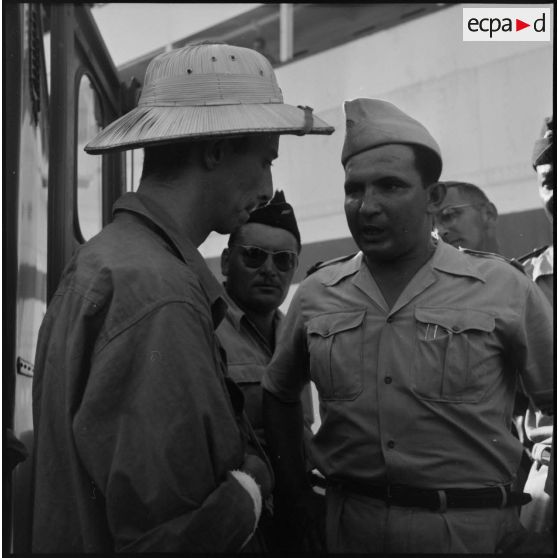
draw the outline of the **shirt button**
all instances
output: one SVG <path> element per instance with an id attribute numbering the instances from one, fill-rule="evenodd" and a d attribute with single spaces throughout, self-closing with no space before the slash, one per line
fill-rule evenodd
<path id="1" fill-rule="evenodd" d="M 453 332 L 459 332 L 459 326 L 453 326 L 452 329 Z"/>
<path id="2" fill-rule="evenodd" d="M 392 382 L 392 378 L 388 376 L 387 375 L 384 379 L 384 382 L 387 384 L 391 384 Z"/>
<path id="3" fill-rule="evenodd" d="M 394 448 L 395 444 L 396 443 L 392 440 L 390 440 L 389 442 L 388 440 L 387 447 L 391 449 Z"/>

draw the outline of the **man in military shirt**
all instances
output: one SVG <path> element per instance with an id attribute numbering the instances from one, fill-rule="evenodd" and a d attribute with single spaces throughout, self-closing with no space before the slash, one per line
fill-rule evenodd
<path id="1" fill-rule="evenodd" d="M 541 136 L 535 143 L 532 159 L 533 167 L 537 174 L 539 196 L 543 204 L 545 212 L 552 227 L 555 217 L 556 208 L 555 191 L 555 173 L 553 157 L 554 150 L 553 127 L 553 116 L 545 119 Z M 554 301 L 554 248 L 552 244 L 535 250 L 519 259 L 523 264 L 527 273 L 539 285 L 552 305 Z"/>
<path id="2" fill-rule="evenodd" d="M 301 239 L 293 208 L 286 200 L 283 191 L 277 191 L 269 203 L 251 212 L 248 221 L 231 233 L 228 243 L 221 256 L 221 270 L 224 277 L 225 300 L 228 306 L 225 317 L 215 332 L 225 350 L 229 377 L 241 388 L 244 398 L 244 409 L 260 445 L 265 451 L 267 447 L 263 427 L 261 382 L 265 369 L 272 357 L 284 317 L 279 307 L 285 300 L 298 264 L 298 258 L 301 248 Z M 272 514 L 272 502 L 268 501 L 263 511 L 260 526 L 268 551 L 281 549 L 281 543 Z M 312 434 L 311 426 L 314 420 L 310 385 L 303 393 L 306 447 L 308 447 Z M 308 454 L 308 470 L 312 470 L 312 462 Z"/>
<path id="3" fill-rule="evenodd" d="M 500 254 L 500 248 L 497 236 L 497 228 L 498 212 L 496 206 L 491 202 L 482 189 L 473 184 L 459 181 L 444 181 L 446 192 L 445 198 L 439 211 L 434 214 L 434 224 L 436 233 L 443 241 L 461 249 L 494 254 Z M 519 388 L 516 398 L 512 429 L 513 433 L 524 443 L 529 442 L 525 439 L 523 426 L 525 412 L 528 405 L 528 399 Z M 519 485 L 523 486 L 530 468 L 530 457 L 526 454 L 522 460 L 519 474 L 520 478 Z"/>
<path id="4" fill-rule="evenodd" d="M 554 521 L 552 506 L 554 467 L 550 465 L 552 455 L 553 417 L 545 416 L 532 406 L 527 411 L 525 418 L 525 433 L 533 445 L 531 452 L 533 463 L 524 489 L 532 494 L 533 500 L 521 511 L 521 522 L 529 530 L 545 533 L 553 529 Z M 554 146 L 553 135 L 553 116 L 545 119 L 541 136 L 535 143 L 532 160 L 533 167 L 537 173 L 539 194 L 550 222 L 554 222 L 556 208 L 554 164 L 553 157 Z M 553 308 L 554 301 L 554 248 L 552 244 L 536 250 L 520 259 L 529 277 L 541 288 Z"/>
<path id="5" fill-rule="evenodd" d="M 461 247 L 477 251 L 489 252 L 498 254 L 500 250 L 496 232 L 496 226 L 498 215 L 496 207 L 479 187 L 473 184 L 459 181 L 445 181 L 446 195 L 441 208 L 434 216 L 434 223 L 439 237 L 446 242 L 457 248 Z"/>
<path id="6" fill-rule="evenodd" d="M 265 448 L 266 444 L 264 433 L 261 404 L 262 394 L 260 385 L 265 369 L 273 354 L 284 316 L 279 308 L 286 297 L 298 264 L 298 258 L 301 248 L 301 239 L 293 208 L 286 200 L 283 191 L 277 191 L 269 203 L 253 211 L 247 222 L 231 233 L 228 243 L 221 256 L 221 271 L 224 277 L 225 298 L 228 307 L 224 318 L 216 331 L 227 356 L 228 373 L 243 392 L 246 413 L 261 445 Z M 305 393 L 305 415 L 308 426 L 314 421 L 311 397 L 309 388 Z"/>
<path id="7" fill-rule="evenodd" d="M 510 431 L 512 409 L 518 377 L 537 407 L 550 413 L 553 403 L 551 312 L 542 294 L 523 273 L 499 257 L 469 255 L 431 237 L 431 218 L 443 202 L 445 188 L 437 182 L 442 164 L 439 146 L 424 126 L 387 101 L 360 98 L 345 103 L 346 135 L 341 158 L 345 171 L 345 210 L 350 231 L 361 252 L 320 268 L 301 283 L 291 303 L 280 343 L 263 379 L 265 423 L 282 504 L 302 514 L 298 502 L 308 501 L 308 487 L 303 476 L 300 391 L 310 379 L 317 385 L 322 423 L 312 442 L 317 467 L 327 480 L 326 548 L 329 552 L 388 553 L 493 553 L 507 532 L 521 529 L 516 508 L 525 498 L 510 491 L 523 448 Z"/>

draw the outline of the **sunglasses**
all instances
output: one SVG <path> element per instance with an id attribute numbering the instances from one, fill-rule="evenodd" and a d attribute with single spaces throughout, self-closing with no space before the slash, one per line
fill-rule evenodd
<path id="1" fill-rule="evenodd" d="M 454 221 L 458 217 L 462 214 L 464 208 L 469 207 L 478 207 L 484 205 L 480 203 L 468 203 L 466 204 L 460 204 L 446 207 L 441 210 L 434 216 L 434 220 L 435 224 L 448 225 Z"/>
<path id="2" fill-rule="evenodd" d="M 234 244 L 233 246 L 239 248 L 243 263 L 246 267 L 254 269 L 260 268 L 267 260 L 270 255 L 274 265 L 279 271 L 286 272 L 295 268 L 298 262 L 298 256 L 295 252 L 287 250 L 275 251 L 269 251 L 258 247 L 245 245 Z"/>

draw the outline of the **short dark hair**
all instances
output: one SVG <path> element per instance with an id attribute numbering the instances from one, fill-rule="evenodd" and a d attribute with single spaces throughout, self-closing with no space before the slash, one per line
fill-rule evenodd
<path id="1" fill-rule="evenodd" d="M 437 182 L 441 173 L 441 161 L 438 155 L 430 149 L 417 144 L 410 144 L 410 146 L 413 150 L 415 155 L 415 165 L 421 177 L 423 185 L 425 188 L 431 184 Z"/>
<path id="2" fill-rule="evenodd" d="M 487 204 L 491 203 L 489 199 L 483 191 L 477 186 L 473 184 L 464 182 L 454 181 L 445 181 L 441 183 L 446 186 L 447 191 L 451 188 L 457 189 L 460 194 L 464 196 L 470 201 L 474 203 Z"/>
<path id="3" fill-rule="evenodd" d="M 154 176 L 167 179 L 173 178 L 185 165 L 193 148 L 198 147 L 202 144 L 209 141 L 209 139 L 201 140 L 184 141 L 150 146 L 144 147 L 144 157 L 142 174 L 142 178 L 149 176 Z M 250 136 L 244 135 L 225 138 L 230 140 L 234 153 L 244 153 L 248 150 L 250 142 Z"/>

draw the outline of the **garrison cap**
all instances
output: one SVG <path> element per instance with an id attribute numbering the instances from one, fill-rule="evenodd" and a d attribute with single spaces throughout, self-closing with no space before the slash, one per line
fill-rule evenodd
<path id="1" fill-rule="evenodd" d="M 277 190 L 268 204 L 257 209 L 251 212 L 247 223 L 258 223 L 286 230 L 295 236 L 299 247 L 301 244 L 301 238 L 292 206 L 286 201 L 283 191 Z"/>
<path id="2" fill-rule="evenodd" d="M 387 144 L 404 144 L 419 145 L 428 149 L 435 155 L 439 163 L 438 179 L 441 172 L 442 164 L 441 151 L 436 141 L 422 124 L 408 115 L 391 103 L 383 100 L 363 98 L 359 98 L 344 102 L 344 107 L 346 118 L 346 134 L 342 152 L 342 164 L 345 165 L 349 158 L 367 150 Z"/>
<path id="3" fill-rule="evenodd" d="M 554 146 L 553 116 L 545 117 L 539 140 L 538 138 L 535 142 L 532 157 L 532 164 L 535 169 L 539 164 L 552 163 L 552 153 Z"/>

